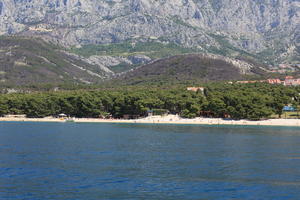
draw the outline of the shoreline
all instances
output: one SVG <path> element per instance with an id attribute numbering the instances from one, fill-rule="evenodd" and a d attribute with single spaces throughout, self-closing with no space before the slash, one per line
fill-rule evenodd
<path id="1" fill-rule="evenodd" d="M 72 119 L 74 123 L 115 123 L 138 124 L 171 124 L 194 125 L 234 125 L 255 126 L 285 126 L 300 127 L 300 119 L 271 119 L 258 121 L 240 120 L 226 120 L 219 118 L 200 118 L 200 117 L 192 119 L 187 119 L 181 118 L 176 115 L 168 115 L 166 116 L 154 116 L 138 119 L 133 119 L 129 120 L 123 119 L 108 119 L 86 118 L 76 118 Z M 67 121 L 64 119 L 54 118 L 50 117 L 46 118 L 29 118 L 23 117 L 19 118 L 15 117 L 0 117 L 0 122 L 58 122 L 63 123 Z"/>

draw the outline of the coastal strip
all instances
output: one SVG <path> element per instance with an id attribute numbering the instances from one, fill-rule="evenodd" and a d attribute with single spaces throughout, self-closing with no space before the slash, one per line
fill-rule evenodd
<path id="1" fill-rule="evenodd" d="M 128 120 L 122 119 L 108 119 L 86 118 L 73 118 L 71 120 L 47 117 L 49 118 L 18 118 L 4 117 L 0 118 L 0 121 L 5 122 L 69 122 L 67 121 L 78 123 L 130 123 L 151 124 L 183 124 L 190 125 L 188 124 L 201 125 L 242 125 L 249 126 L 247 125 L 262 126 L 289 126 L 300 127 L 300 119 L 270 119 L 257 121 L 243 120 L 231 120 L 219 118 L 197 118 L 189 119 L 181 118 L 176 115 L 168 115 L 164 116 L 154 116 L 138 119 L 132 119 Z"/>

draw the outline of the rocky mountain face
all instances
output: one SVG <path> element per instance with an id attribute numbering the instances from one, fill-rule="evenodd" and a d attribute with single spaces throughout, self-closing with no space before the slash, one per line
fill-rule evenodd
<path id="1" fill-rule="evenodd" d="M 190 49 L 194 52 L 213 53 L 231 57 L 242 56 L 250 57 L 273 64 L 284 63 L 298 64 L 300 55 L 300 0 L 294 0 L 162 0 L 0 0 L 0 35 L 7 35 L 15 34 L 20 35 L 38 36 L 69 48 L 81 50 L 88 46 L 93 46 L 117 44 L 129 44 L 133 49 L 136 45 L 143 44 L 175 45 L 179 48 Z M 155 50 L 159 53 L 162 47 L 149 51 L 143 50 L 132 52 L 123 52 L 115 51 L 110 55 L 106 49 L 99 51 L 93 51 L 85 58 L 109 68 L 104 62 L 116 58 L 118 63 L 123 65 L 129 62 L 134 62 L 128 57 L 137 56 L 155 59 L 151 56 Z M 113 58 L 102 58 L 108 56 Z"/>

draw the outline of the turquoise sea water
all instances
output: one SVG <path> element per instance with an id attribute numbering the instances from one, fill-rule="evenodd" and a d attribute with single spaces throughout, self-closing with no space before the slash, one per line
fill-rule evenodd
<path id="1" fill-rule="evenodd" d="M 300 199 L 300 129 L 283 127 L 254 127 L 166 125 L 116 124 L 87 124 L 65 123 L 26 123 L 0 122 L 0 199 L 7 200 L 11 199 L 46 200 L 51 199 L 67 200 L 82 199 L 86 200 L 103 199 L 204 199 L 255 199 Z"/>

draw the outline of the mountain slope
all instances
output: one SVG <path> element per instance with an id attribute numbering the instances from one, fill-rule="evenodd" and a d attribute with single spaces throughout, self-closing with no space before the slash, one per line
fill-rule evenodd
<path id="1" fill-rule="evenodd" d="M 299 63 L 300 17 L 300 0 L 168 0 L 59 0 L 49 0 L 45 1 L 35 0 L 0 0 L 0 34 L 10 34 L 35 35 L 69 47 L 85 47 L 85 45 L 99 45 L 117 43 L 123 44 L 129 42 L 133 44 L 149 42 L 174 43 L 182 47 L 196 49 L 202 52 L 209 52 L 234 57 L 239 54 L 250 56 L 259 60 L 271 63 Z"/>
<path id="2" fill-rule="evenodd" d="M 186 55 L 175 56 L 168 58 L 159 60 L 154 62 L 140 67 L 130 71 L 122 74 L 115 79 L 128 84 L 151 83 L 155 83 L 175 81 L 213 81 L 232 80 L 236 80 L 243 79 L 245 76 L 250 75 L 262 76 L 267 72 L 261 66 L 250 63 L 240 60 L 234 59 L 230 59 L 225 57 L 213 55 L 203 54 L 190 54 Z"/>
<path id="3" fill-rule="evenodd" d="M 40 40 L 30 38 L 16 37 L 0 37 L 0 81 L 1 83 L 17 85 L 36 83 L 65 83 L 69 82 L 86 83 L 94 83 L 99 82 L 111 75 L 109 72 L 105 71 L 98 66 L 90 64 L 79 59 L 77 57 L 67 53 L 62 50 L 57 46 Z"/>

